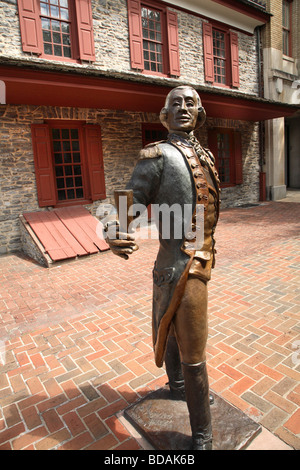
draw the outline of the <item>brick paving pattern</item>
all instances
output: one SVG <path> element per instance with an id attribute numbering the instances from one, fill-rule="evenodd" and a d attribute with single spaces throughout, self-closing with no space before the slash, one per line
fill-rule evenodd
<path id="1" fill-rule="evenodd" d="M 127 262 L 107 252 L 58 265 L 50 269 L 42 268 L 21 254 L 11 254 L 0 259 L 0 450 L 99 449 L 139 449 L 139 443 L 132 437 L 119 418 L 119 412 L 145 394 L 166 383 L 165 371 L 154 366 L 151 339 L 151 272 L 157 249 L 157 240 L 145 240 L 140 243 L 140 249 Z M 299 329 L 300 307 L 300 285 L 299 272 L 300 250 L 299 233 L 300 203 L 273 202 L 254 207 L 223 210 L 216 234 L 218 257 L 209 292 L 209 335 L 207 355 L 211 388 L 295 449 L 300 449 L 300 333 Z"/>

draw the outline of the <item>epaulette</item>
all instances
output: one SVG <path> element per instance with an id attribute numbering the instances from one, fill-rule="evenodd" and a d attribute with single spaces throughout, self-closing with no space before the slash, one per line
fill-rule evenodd
<path id="1" fill-rule="evenodd" d="M 147 145 L 141 150 L 139 154 L 139 160 L 157 158 L 161 156 L 162 156 L 162 152 L 160 148 L 159 149 L 158 144 L 163 142 L 165 141 L 161 141 L 157 142 L 151 143 Z"/>

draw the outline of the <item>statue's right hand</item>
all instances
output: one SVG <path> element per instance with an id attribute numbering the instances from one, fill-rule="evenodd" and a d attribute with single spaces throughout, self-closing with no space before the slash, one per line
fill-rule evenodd
<path id="1" fill-rule="evenodd" d="M 127 260 L 129 257 L 129 255 L 138 250 L 138 246 L 135 242 L 135 238 L 131 235 L 127 233 L 121 232 L 119 230 L 119 224 L 116 220 L 115 223 L 110 223 L 106 230 L 107 235 L 106 236 L 106 240 L 111 250 L 114 254 L 123 258 Z"/>

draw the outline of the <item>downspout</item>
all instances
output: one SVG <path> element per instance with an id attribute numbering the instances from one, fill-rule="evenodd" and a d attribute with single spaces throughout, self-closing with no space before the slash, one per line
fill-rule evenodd
<path id="1" fill-rule="evenodd" d="M 265 128 L 264 121 L 260 120 L 259 123 L 259 163 L 260 171 L 259 176 L 260 194 L 259 201 L 266 201 L 266 173 L 263 171 L 265 162 L 264 155 L 264 144 Z M 262 64 L 261 41 L 261 25 L 256 28 L 256 43 L 258 63 L 258 85 L 259 89 L 258 92 L 260 97 L 264 97 L 263 84 L 263 71 Z"/>

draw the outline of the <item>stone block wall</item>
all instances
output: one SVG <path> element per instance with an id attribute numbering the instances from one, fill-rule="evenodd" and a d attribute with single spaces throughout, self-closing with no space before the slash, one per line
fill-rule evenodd
<path id="1" fill-rule="evenodd" d="M 25 212 L 43 210 L 38 205 L 31 135 L 31 123 L 41 123 L 47 119 L 83 120 L 92 124 L 99 124 L 101 127 L 105 177 L 107 198 L 103 201 L 99 201 L 87 206 L 95 215 L 99 204 L 113 203 L 113 190 L 124 188 L 130 176 L 137 159 L 138 153 L 142 146 L 142 123 L 158 123 L 159 119 L 157 114 L 94 109 L 65 108 L 40 106 L 18 106 L 0 105 L 0 138 L 1 144 L 0 167 L 1 182 L 0 187 L 0 254 L 21 249 L 21 239 L 19 219 L 19 215 Z M 207 146 L 207 127 L 229 127 L 242 132 L 242 140 L 244 167 L 244 184 L 229 188 L 225 188 L 222 192 L 222 208 L 258 201 L 259 194 L 258 181 L 258 159 L 259 151 L 257 126 L 251 123 L 208 119 L 206 125 L 199 131 L 199 138 L 203 146 Z"/>
<path id="2" fill-rule="evenodd" d="M 91 64 L 67 63 L 40 58 L 37 55 L 23 52 L 22 49 L 18 13 L 17 0 L 2 0 L 0 12 L 0 56 L 13 59 L 21 59 L 34 64 L 44 64 L 58 68 L 75 68 L 82 71 L 91 70 L 101 70 L 101 72 L 132 74 L 143 79 L 145 75 L 131 69 L 129 43 L 128 23 L 127 0 L 92 0 L 93 27 L 96 53 L 96 61 Z M 204 79 L 204 69 L 202 27 L 203 21 L 200 17 L 176 9 L 178 17 L 180 61 L 181 73 L 180 80 L 195 85 L 207 85 Z M 258 81 L 256 35 L 251 36 L 238 31 L 240 64 L 240 92 L 258 95 Z M 165 77 L 166 83 L 169 79 Z"/>

